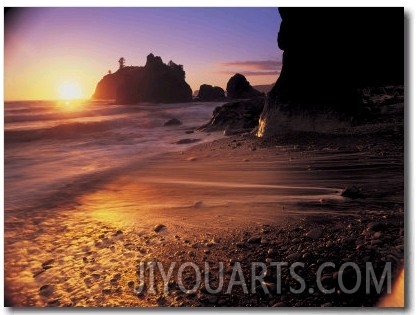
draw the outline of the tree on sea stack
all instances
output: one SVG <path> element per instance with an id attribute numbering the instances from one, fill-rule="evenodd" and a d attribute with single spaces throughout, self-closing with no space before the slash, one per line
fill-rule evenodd
<path id="1" fill-rule="evenodd" d="M 123 57 L 121 57 L 118 62 L 119 64 L 119 69 L 122 69 L 125 65 L 125 58 Z"/>

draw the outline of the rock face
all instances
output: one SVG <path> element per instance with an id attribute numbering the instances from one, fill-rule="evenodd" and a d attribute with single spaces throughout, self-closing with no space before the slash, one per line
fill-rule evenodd
<path id="1" fill-rule="evenodd" d="M 192 100 L 192 90 L 185 80 L 185 73 L 182 65 L 178 65 L 171 61 L 167 64 L 163 63 L 161 57 L 150 54 L 147 57 L 147 61 L 145 67 L 122 67 L 114 73 L 106 75 L 97 85 L 93 98 L 96 99 L 114 99 L 119 103 L 127 104 L 141 102 L 171 103 L 178 102 L 188 102 Z"/>
<path id="2" fill-rule="evenodd" d="M 227 96 L 228 98 L 239 99 L 243 99 L 257 97 L 262 95 L 262 93 L 253 88 L 247 80 L 243 75 L 238 73 L 229 79 L 226 90 L 227 90 Z"/>
<path id="3" fill-rule="evenodd" d="M 221 101 L 225 99 L 225 92 L 221 87 L 208 85 L 206 84 L 202 84 L 204 85 L 201 85 L 199 91 L 198 96 L 197 96 L 199 101 Z"/>
<path id="4" fill-rule="evenodd" d="M 404 12 L 402 8 L 279 8 L 282 20 L 278 36 L 278 47 L 283 50 L 283 65 L 280 76 L 269 94 L 268 101 L 261 119 L 258 135 L 262 136 L 274 133 L 280 123 L 285 130 L 291 124 L 293 115 L 301 115 L 299 125 L 309 128 L 318 128 L 330 120 L 336 121 L 341 116 L 360 115 L 361 103 L 356 90 L 364 87 L 403 84 L 404 78 Z"/>
<path id="5" fill-rule="evenodd" d="M 260 115 L 263 109 L 265 101 L 264 97 L 259 97 L 254 99 L 231 102 L 215 108 L 211 120 L 206 124 L 199 128 L 200 130 L 207 131 L 223 131 L 227 134 L 231 134 L 250 131 L 257 127 Z"/>

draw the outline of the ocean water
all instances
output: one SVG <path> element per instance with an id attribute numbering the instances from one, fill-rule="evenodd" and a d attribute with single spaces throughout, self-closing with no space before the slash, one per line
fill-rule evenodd
<path id="1" fill-rule="evenodd" d="M 55 206 L 49 201 L 69 198 L 68 191 L 75 192 L 74 187 L 80 187 L 80 191 L 107 180 L 124 172 L 129 172 L 130 165 L 149 159 L 156 155 L 166 152 L 183 150 L 197 143 L 175 144 L 182 139 L 199 139 L 198 143 L 212 141 L 223 136 L 220 132 L 210 134 L 198 132 L 190 133 L 185 132 L 202 125 L 210 119 L 213 109 L 223 103 L 150 104 L 128 105 L 118 105 L 103 101 L 87 101 L 78 103 L 43 101 L 24 101 L 20 102 L 6 102 L 4 111 L 5 161 L 5 212 Z M 181 126 L 164 126 L 164 122 L 175 117 L 183 122 Z"/>

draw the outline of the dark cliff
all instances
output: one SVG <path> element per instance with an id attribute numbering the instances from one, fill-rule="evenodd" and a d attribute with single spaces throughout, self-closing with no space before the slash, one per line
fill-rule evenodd
<path id="1" fill-rule="evenodd" d="M 371 87 L 396 84 L 401 85 L 404 81 L 404 13 L 403 8 L 280 8 L 279 12 L 282 19 L 278 36 L 278 45 L 283 51 L 283 65 L 280 76 L 270 93 L 261 121 L 264 125 L 273 123 L 271 112 L 279 108 L 281 116 L 289 112 L 291 115 L 300 111 L 315 111 L 320 110 L 324 113 L 332 111 L 349 115 L 354 115 L 360 113 L 361 105 L 357 90 L 364 87 Z"/>
<path id="2" fill-rule="evenodd" d="M 182 65 L 178 65 L 171 61 L 167 64 L 163 64 L 161 57 L 151 54 L 147 56 L 147 61 L 145 67 L 122 67 L 114 73 L 106 75 L 97 85 L 93 98 L 96 99 L 114 99 L 119 103 L 130 104 L 128 103 L 147 102 L 167 103 L 180 102 L 188 102 L 192 100 L 192 90 L 185 80 L 185 72 Z"/>

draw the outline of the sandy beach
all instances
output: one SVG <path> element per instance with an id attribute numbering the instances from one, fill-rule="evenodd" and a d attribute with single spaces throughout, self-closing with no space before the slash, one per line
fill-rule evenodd
<path id="1" fill-rule="evenodd" d="M 7 213 L 5 219 L 5 283 L 6 301 L 14 305 L 25 306 L 368 306 L 375 305 L 384 292 L 365 294 L 362 285 L 356 294 L 345 294 L 336 286 L 337 270 L 345 262 L 355 262 L 363 272 L 366 262 L 371 262 L 378 278 L 386 262 L 392 262 L 392 279 L 396 276 L 404 263 L 404 183 L 403 128 L 396 123 L 377 123 L 326 134 L 307 132 L 285 134 L 269 139 L 260 139 L 250 134 L 237 135 L 173 152 L 142 160 L 108 181 L 89 182 L 88 193 L 81 193 L 84 185 L 69 185 L 65 193 L 55 200 L 48 200 L 49 208 L 33 209 L 29 218 L 26 211 Z M 196 290 L 183 293 L 174 275 L 170 281 L 168 293 L 164 293 L 159 272 L 155 272 L 155 293 L 149 293 L 140 277 L 140 263 L 161 262 L 166 269 L 176 261 L 175 271 L 183 262 L 193 262 L 203 271 L 205 262 L 212 263 L 210 282 L 215 287 L 219 263 L 224 262 L 225 284 L 219 294 L 209 294 L 203 284 Z M 289 273 L 289 268 L 282 270 L 282 292 L 274 292 L 277 274 L 269 268 L 264 281 L 273 293 L 267 294 L 256 285 L 255 292 L 244 294 L 242 285 L 234 286 L 230 293 L 226 293 L 235 262 L 240 262 L 246 281 L 250 281 L 250 263 L 303 262 L 305 267 L 299 269 L 308 288 L 298 295 L 288 291 L 299 284 Z M 315 277 L 319 264 L 329 261 L 334 262 L 336 267 L 322 271 L 322 283 L 336 290 L 326 295 L 317 288 Z M 193 288 L 197 272 L 189 268 L 184 271 L 184 287 Z M 360 198 L 341 197 L 345 188 L 355 185 L 360 191 Z M 342 274 L 349 282 L 356 277 L 348 267 Z M 401 105 L 390 106 L 397 111 L 402 109 Z M 204 134 L 196 132 L 192 136 L 198 138 Z"/>

